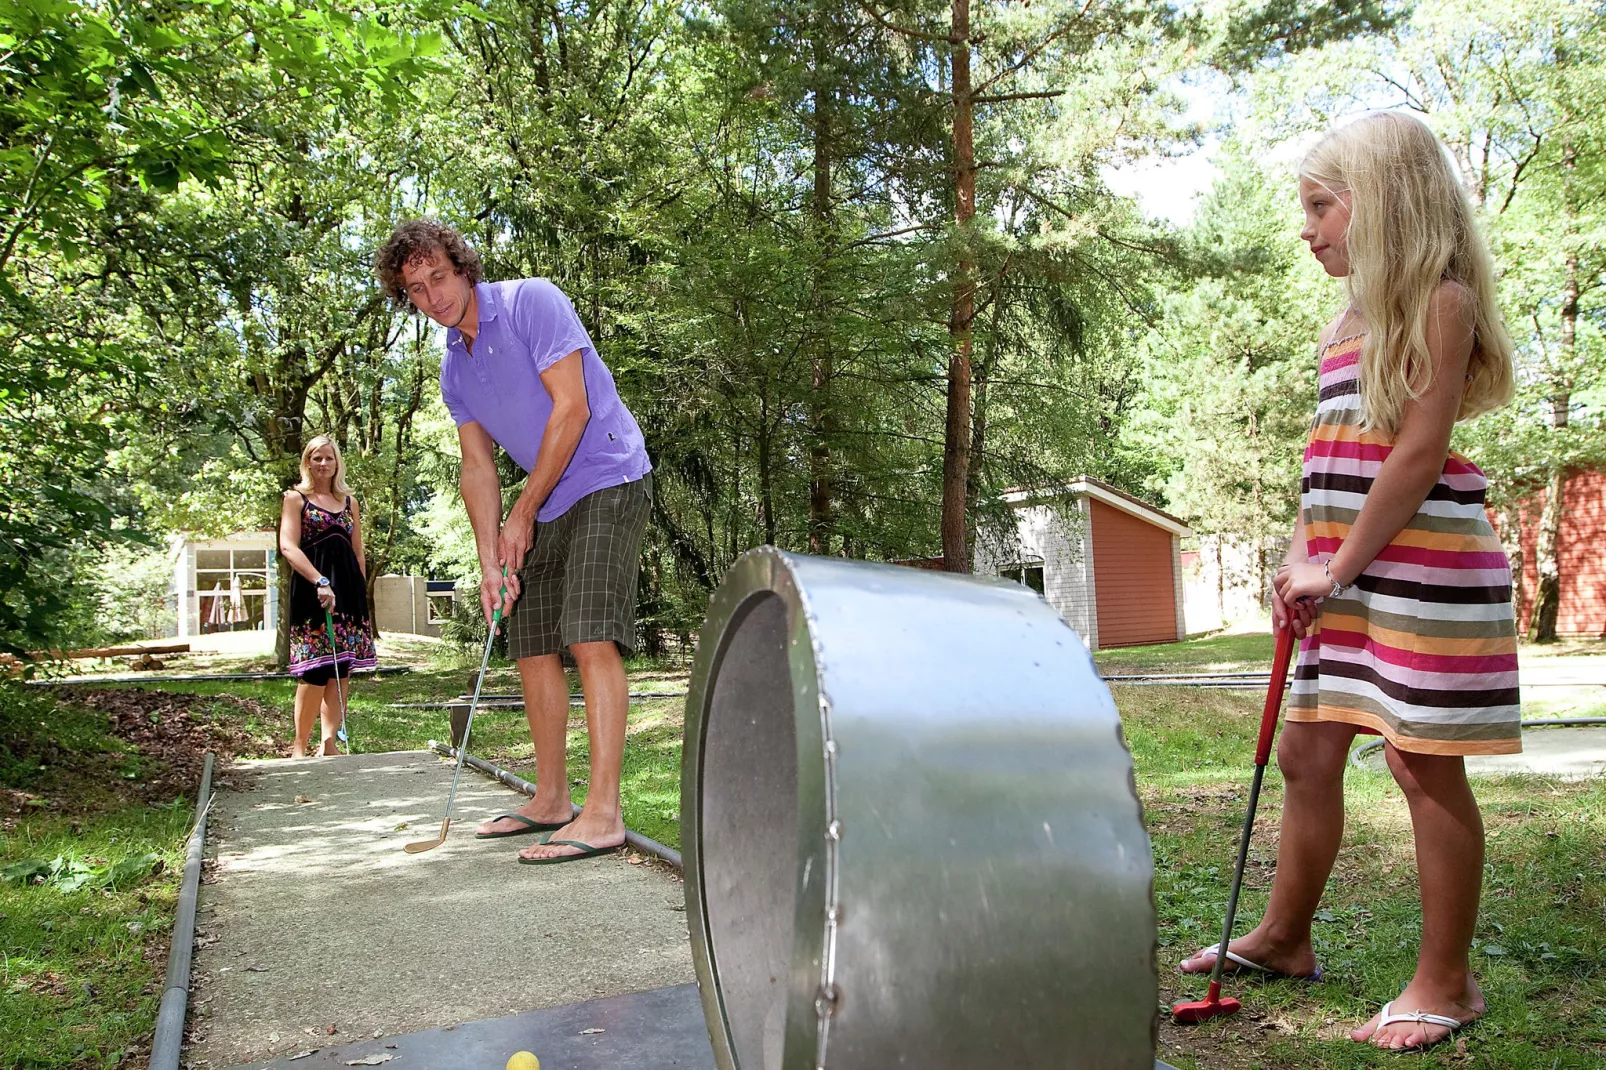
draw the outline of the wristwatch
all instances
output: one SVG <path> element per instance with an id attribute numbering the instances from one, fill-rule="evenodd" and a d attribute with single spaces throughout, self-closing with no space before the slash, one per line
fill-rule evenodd
<path id="1" fill-rule="evenodd" d="M 1332 584 L 1332 588 L 1327 597 L 1332 598 L 1336 598 L 1348 591 L 1353 586 L 1353 582 L 1350 584 L 1340 584 L 1332 575 L 1330 571 L 1330 564 L 1324 561 L 1323 566 L 1324 574 L 1328 581 Z"/>
<path id="2" fill-rule="evenodd" d="M 323 588 L 331 587 L 331 581 L 325 576 L 320 576 L 316 582 L 316 586 Z"/>

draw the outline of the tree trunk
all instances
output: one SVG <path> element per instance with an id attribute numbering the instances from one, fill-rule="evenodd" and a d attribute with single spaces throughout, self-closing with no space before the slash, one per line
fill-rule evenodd
<path id="1" fill-rule="evenodd" d="M 772 453 L 772 440 L 773 432 L 770 421 L 768 387 L 766 383 L 761 385 L 760 398 L 760 424 L 756 440 L 759 493 L 760 518 L 766 545 L 774 546 L 776 542 L 776 525 L 773 486 Z"/>
<path id="2" fill-rule="evenodd" d="M 830 553 L 832 494 L 830 438 L 831 426 L 831 389 L 834 376 L 833 339 L 829 324 L 828 273 L 833 245 L 832 192 L 833 147 L 831 133 L 832 92 L 828 84 L 829 55 L 824 39 L 825 25 L 816 25 L 814 42 L 813 189 L 811 208 L 819 243 L 812 312 L 816 342 L 812 359 L 809 411 L 810 473 L 808 552 L 819 555 Z"/>
<path id="3" fill-rule="evenodd" d="M 969 248 L 969 226 L 975 214 L 975 167 L 973 137 L 973 106 L 970 61 L 970 0 L 953 0 L 952 35 L 953 151 L 956 239 L 960 251 L 954 267 L 954 287 L 949 327 L 951 346 L 947 386 L 941 526 L 944 567 L 948 571 L 969 572 L 970 556 L 967 535 L 966 501 L 970 462 L 972 325 L 975 302 L 975 266 Z"/>
<path id="4" fill-rule="evenodd" d="M 1551 473 L 1536 539 L 1535 558 L 1537 576 L 1529 632 L 1530 641 L 1547 642 L 1556 640 L 1561 575 L 1559 565 L 1558 547 L 1565 504 L 1564 498 L 1565 470 L 1559 467 Z"/>
<path id="5" fill-rule="evenodd" d="M 974 555 L 977 536 L 975 521 L 976 508 L 981 492 L 982 460 L 986 446 L 987 426 L 987 397 L 990 362 L 984 359 L 974 366 L 974 385 L 970 442 L 968 450 L 966 499 L 967 528 L 965 572 L 974 571 Z"/>
<path id="6" fill-rule="evenodd" d="M 1555 640 L 1560 598 L 1561 572 L 1559 548 L 1562 521 L 1565 515 L 1565 491 L 1567 468 L 1563 459 L 1554 457 L 1535 547 L 1536 582 L 1529 631 L 1530 641 L 1549 642 Z M 1562 303 L 1560 342 L 1562 368 L 1571 368 L 1575 343 L 1580 290 L 1578 256 L 1571 250 L 1566 261 L 1567 271 Z M 1571 390 L 1566 382 L 1557 383 L 1551 398 L 1552 429 L 1559 432 L 1568 426 Z M 1572 164 L 1572 151 L 1569 147 L 1567 165 Z"/>

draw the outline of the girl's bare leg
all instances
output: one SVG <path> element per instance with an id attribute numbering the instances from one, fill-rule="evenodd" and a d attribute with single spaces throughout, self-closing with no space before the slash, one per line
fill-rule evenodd
<path id="1" fill-rule="evenodd" d="M 1393 1013 L 1428 1012 L 1468 1023 L 1487 1009 L 1469 966 L 1469 949 L 1476 928 L 1484 861 L 1484 838 L 1481 816 L 1465 775 L 1464 760 L 1458 756 L 1427 755 L 1398 751 L 1392 745 L 1385 747 L 1389 766 L 1406 797 L 1412 818 L 1423 913 L 1422 940 L 1416 972 L 1404 991 L 1394 1000 Z M 1407 1022 L 1378 1028 L 1381 1013 L 1350 1035 L 1355 1039 L 1391 1049 L 1415 1047 L 1441 1040 L 1450 1032 L 1446 1026 Z"/>
<path id="2" fill-rule="evenodd" d="M 1310 940 L 1313 917 L 1339 849 L 1344 826 L 1343 773 L 1355 727 L 1332 723 L 1294 722 L 1286 724 L 1278 743 L 1278 764 L 1286 782 L 1276 874 L 1267 910 L 1258 927 L 1228 945 L 1232 952 L 1269 969 L 1295 976 L 1308 976 L 1318 966 Z M 1214 967 L 1214 944 L 1209 952 L 1188 958 L 1180 965 L 1184 973 L 1207 973 Z M 1223 843 L 1222 855 L 1225 859 L 1231 847 Z M 1236 966 L 1229 962 L 1224 968 L 1228 973 Z"/>

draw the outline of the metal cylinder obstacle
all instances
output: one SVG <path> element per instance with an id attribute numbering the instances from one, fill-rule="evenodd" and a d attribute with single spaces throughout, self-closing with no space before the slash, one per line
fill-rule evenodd
<path id="1" fill-rule="evenodd" d="M 702 1002 L 719 1070 L 1039 1070 L 1153 1070 L 1158 992 L 1152 858 L 1116 709 L 1083 644 L 1051 607 L 1018 583 L 792 554 L 764 547 L 740 557 L 711 601 L 688 693 L 681 812 L 688 917 Z"/>

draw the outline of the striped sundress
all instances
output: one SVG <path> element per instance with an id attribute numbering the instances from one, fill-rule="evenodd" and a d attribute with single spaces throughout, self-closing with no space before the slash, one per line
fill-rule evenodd
<path id="1" fill-rule="evenodd" d="M 1433 489 L 1408 523 L 1341 597 L 1323 599 L 1311 634 L 1301 643 L 1287 716 L 1290 721 L 1347 723 L 1380 734 L 1401 751 L 1449 755 L 1514 753 L 1521 750 L 1517 654 L 1510 564 L 1485 514 L 1486 478 L 1478 468 L 1452 451 Z M 1329 342 L 1320 358 L 1318 405 L 1303 463 L 1301 508 L 1310 561 L 1328 562 L 1345 540 L 1392 445 L 1392 435 L 1364 430 L 1358 374 L 1363 333 Z"/>

